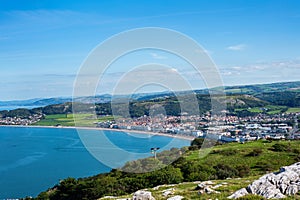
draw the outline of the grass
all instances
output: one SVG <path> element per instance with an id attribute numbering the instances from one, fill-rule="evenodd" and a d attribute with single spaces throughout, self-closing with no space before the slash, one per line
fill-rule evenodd
<path id="1" fill-rule="evenodd" d="M 251 175 L 259 175 L 268 172 L 268 170 L 264 171 L 260 169 L 263 168 L 273 170 L 278 170 L 282 166 L 289 165 L 295 162 L 295 158 L 296 154 L 292 150 L 297 149 L 300 151 L 300 141 L 280 141 L 280 143 L 289 146 L 291 151 L 282 152 L 278 153 L 271 150 L 273 145 L 277 143 L 276 141 L 271 142 L 260 140 L 261 141 L 249 142 L 244 144 L 236 143 L 231 143 L 227 145 L 216 146 L 211 149 L 209 154 L 205 158 L 199 159 L 199 151 L 192 151 L 187 154 L 187 159 L 192 160 L 199 160 L 200 163 L 207 164 L 210 166 L 213 166 L 219 163 L 235 166 L 245 165 L 251 167 Z M 262 153 L 258 156 L 247 156 L 254 149 L 261 149 Z M 225 154 L 221 152 L 227 151 L 231 151 L 234 150 L 234 154 Z"/>
<path id="2" fill-rule="evenodd" d="M 107 121 L 108 120 L 112 120 L 115 118 L 112 116 L 105 116 L 98 119 L 97 120 L 93 114 L 74 114 L 76 115 L 70 114 L 57 114 L 53 115 L 48 115 L 43 119 L 40 121 L 32 125 L 47 126 L 55 126 L 59 124 L 59 125 L 64 126 L 78 126 L 91 127 L 95 127 L 95 122 Z M 76 125 L 75 122 L 75 118 L 76 120 Z"/>
<path id="3" fill-rule="evenodd" d="M 293 113 L 300 112 L 300 108 L 298 107 L 293 107 L 295 108 L 290 108 L 285 112 L 288 113 Z"/>
<path id="4" fill-rule="evenodd" d="M 163 200 L 176 195 L 180 195 L 186 197 L 183 199 L 218 199 L 220 200 L 225 199 L 239 189 L 244 188 L 264 174 L 274 171 L 278 171 L 280 167 L 290 165 L 296 162 L 295 157 L 299 154 L 300 148 L 300 141 L 272 141 L 258 140 L 260 141 L 248 142 L 243 144 L 239 143 L 231 143 L 212 147 L 211 149 L 204 149 L 193 151 L 188 151 L 185 158 L 191 161 L 202 163 L 211 166 L 221 163 L 233 166 L 245 165 L 250 167 L 250 173 L 247 177 L 222 180 L 212 180 L 214 185 L 221 184 L 223 185 L 214 190 L 221 192 L 218 194 L 199 194 L 197 189 L 196 191 L 197 182 L 189 182 L 172 185 L 165 185 L 158 188 L 160 189 L 152 188 L 146 189 L 150 191 L 156 200 Z M 287 151 L 276 152 L 272 150 L 272 146 L 278 143 L 288 147 Z M 174 187 L 174 194 L 173 194 L 165 198 L 162 194 L 164 189 L 169 189 Z M 263 151 L 257 156 L 248 156 L 255 149 L 260 149 Z M 295 196 L 286 198 L 287 200 L 300 199 L 300 192 Z M 243 199 L 261 199 L 257 196 L 252 196 L 246 197 Z M 132 194 L 128 195 L 125 195 L 119 198 L 128 198 L 132 197 Z M 207 156 L 202 157 L 198 156 L 203 154 Z M 267 167 L 268 169 L 264 171 L 263 167 Z M 227 152 L 234 152 L 232 154 Z"/>
<path id="5" fill-rule="evenodd" d="M 220 192 L 219 194 L 200 194 L 196 189 L 198 182 L 187 182 L 174 185 L 165 185 L 158 188 L 153 188 L 145 189 L 151 192 L 153 197 L 157 200 L 166 200 L 166 199 L 176 195 L 184 196 L 184 200 L 191 200 L 195 199 L 200 200 L 214 199 L 225 200 L 229 196 L 239 189 L 247 187 L 250 183 L 259 178 L 259 176 L 253 176 L 245 178 L 238 178 L 223 180 L 213 180 L 213 186 L 221 184 L 221 186 L 213 190 Z M 166 197 L 162 195 L 164 190 L 173 188 L 173 194 L 169 195 Z M 286 200 L 290 200 L 299 199 L 299 194 L 292 197 L 285 198 Z M 116 199 L 122 198 L 121 199 L 131 198 L 132 194 L 128 195 L 124 195 Z M 252 198 L 248 199 L 261 199 L 257 196 L 251 195 Z M 112 199 L 110 198 L 101 198 L 104 199 Z"/>
<path id="6" fill-rule="evenodd" d="M 285 106 L 280 106 L 268 105 L 264 107 L 260 107 L 246 108 L 241 108 L 235 109 L 235 112 L 246 110 L 253 113 L 261 113 L 266 112 L 268 114 L 278 114 L 284 112 L 287 107 Z M 287 108 L 289 109 L 285 112 L 287 113 L 291 113 L 300 112 L 300 108 Z"/>

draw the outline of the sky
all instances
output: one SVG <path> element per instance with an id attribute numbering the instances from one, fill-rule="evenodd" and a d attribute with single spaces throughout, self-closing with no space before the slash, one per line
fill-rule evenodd
<path id="1" fill-rule="evenodd" d="M 205 51 L 217 66 L 224 85 L 237 85 L 293 81 L 300 81 L 300 0 L 254 0 L 250 1 L 232 0 L 218 0 L 207 1 L 191 0 L 187 1 L 181 0 L 103 0 L 99 1 L 53 0 L 0 0 L 0 101 L 49 97 L 72 96 L 76 77 L 81 68 L 84 61 L 93 49 L 112 36 L 128 30 L 146 27 L 158 27 L 174 30 L 191 38 L 201 45 Z M 188 81 L 193 89 L 206 88 L 204 81 L 196 77 L 189 64 L 171 53 L 158 50 L 145 50 L 138 52 L 134 52 L 122 57 L 111 65 L 105 74 L 95 93 L 99 94 L 111 93 L 119 78 L 138 65 L 149 63 L 158 63 L 170 66 L 170 73 L 174 72 L 178 73 Z M 143 88 L 138 91 L 143 92 Z"/>

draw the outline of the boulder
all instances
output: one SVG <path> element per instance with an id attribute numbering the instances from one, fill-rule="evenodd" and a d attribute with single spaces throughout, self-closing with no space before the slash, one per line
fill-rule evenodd
<path id="1" fill-rule="evenodd" d="M 162 191 L 162 195 L 165 197 L 169 195 L 174 194 L 175 189 L 173 188 L 169 188 L 171 189 L 167 189 Z"/>
<path id="2" fill-rule="evenodd" d="M 228 197 L 230 199 L 236 199 L 246 195 L 249 194 L 247 190 L 244 188 L 243 188 L 239 190 L 235 192 L 235 193 Z"/>
<path id="3" fill-rule="evenodd" d="M 265 198 L 269 199 L 274 198 L 278 199 L 282 198 L 286 198 L 286 196 L 291 196 L 297 194 L 300 189 L 300 162 L 299 162 L 292 165 L 283 167 L 280 168 L 279 172 L 275 173 L 270 173 L 263 176 L 249 185 L 247 187 L 245 190 L 243 189 L 237 191 L 227 198 L 235 199 L 241 197 L 247 194 L 247 193 L 252 194 L 263 196 Z"/>
<path id="4" fill-rule="evenodd" d="M 135 192 L 133 196 L 132 200 L 155 200 L 155 199 L 152 195 L 152 193 L 148 191 L 141 190 L 136 192 Z"/>
<path id="5" fill-rule="evenodd" d="M 177 195 L 176 196 L 168 198 L 167 200 L 180 200 L 184 198 L 183 196 Z"/>

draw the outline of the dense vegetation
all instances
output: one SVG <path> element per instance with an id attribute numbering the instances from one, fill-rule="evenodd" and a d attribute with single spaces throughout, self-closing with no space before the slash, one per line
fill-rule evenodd
<path id="1" fill-rule="evenodd" d="M 116 196 L 121 195 L 128 194 L 143 188 L 150 188 L 158 185 L 178 183 L 185 181 L 192 181 L 220 179 L 239 177 L 247 177 L 251 180 L 253 176 L 261 175 L 267 172 L 276 170 L 282 166 L 289 165 L 299 160 L 300 154 L 300 141 L 259 141 L 242 144 L 238 143 L 223 144 L 219 144 L 211 149 L 203 149 L 199 150 L 203 141 L 202 139 L 196 139 L 188 149 L 176 149 L 158 154 L 158 159 L 150 158 L 143 159 L 127 163 L 124 168 L 128 167 L 143 168 L 150 165 L 145 165 L 151 163 L 158 166 L 162 166 L 165 160 L 171 155 L 186 151 L 177 161 L 160 169 L 151 172 L 143 173 L 128 173 L 115 169 L 108 173 L 82 179 L 69 178 L 62 181 L 52 189 L 46 192 L 42 192 L 36 199 L 48 199 L 52 200 L 65 199 L 96 199 L 108 195 Z"/>

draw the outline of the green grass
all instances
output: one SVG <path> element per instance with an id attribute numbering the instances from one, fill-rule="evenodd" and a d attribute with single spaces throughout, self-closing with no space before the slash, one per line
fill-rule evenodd
<path id="1" fill-rule="evenodd" d="M 295 157 L 300 150 L 300 141 L 274 141 L 272 142 L 260 140 L 260 141 L 249 142 L 244 144 L 236 143 L 231 143 L 212 147 L 211 149 L 204 149 L 193 151 L 188 151 L 185 158 L 191 161 L 202 163 L 211 166 L 221 163 L 233 166 L 246 165 L 250 167 L 250 175 L 243 178 L 236 178 L 224 180 L 212 180 L 214 185 L 221 184 L 223 185 L 215 190 L 220 192 L 220 194 L 202 194 L 200 195 L 196 189 L 197 183 L 187 182 L 174 185 L 167 185 L 163 186 L 158 189 L 148 188 L 156 200 L 168 199 L 162 195 L 162 191 L 166 189 L 173 188 L 175 189 L 174 194 L 167 197 L 178 195 L 184 196 L 187 199 L 214 199 L 225 200 L 229 196 L 239 189 L 247 187 L 250 183 L 257 179 L 264 174 L 274 171 L 278 171 L 280 167 L 295 163 Z M 272 145 L 279 143 L 288 146 L 289 151 L 276 152 L 272 150 Z M 255 149 L 261 149 L 262 153 L 258 156 L 249 156 L 248 154 Z M 266 165 L 271 167 L 270 171 L 265 171 L 257 167 L 259 165 Z M 298 199 L 300 198 L 300 194 L 295 196 L 286 198 L 287 200 Z M 257 196 L 252 196 L 246 197 L 243 199 L 261 199 Z M 227 152 L 232 150 L 235 154 L 225 154 L 222 152 Z M 132 197 L 132 194 L 123 196 L 120 198 L 128 198 Z M 204 151 L 206 156 L 202 157 Z"/>
<path id="2" fill-rule="evenodd" d="M 261 176 L 267 173 L 278 171 L 280 167 L 290 165 L 299 161 L 300 141 L 269 141 L 259 140 L 261 141 L 248 142 L 244 144 L 236 143 L 231 143 L 215 146 L 210 149 L 190 150 L 185 153 L 182 159 L 169 166 L 170 172 L 164 169 L 144 174 L 132 174 L 122 173 L 116 169 L 106 174 L 98 175 L 84 179 L 64 181 L 62 185 L 58 185 L 57 190 L 53 189 L 49 191 L 46 195 L 60 195 L 68 197 L 78 196 L 88 197 L 88 195 L 97 198 L 101 196 L 122 194 L 126 194 L 117 198 L 128 198 L 132 197 L 132 192 L 149 187 L 147 190 L 151 191 L 156 200 L 161 200 L 169 198 L 171 196 L 180 195 L 185 197 L 185 199 L 215 199 L 224 200 L 236 191 L 245 187 Z M 227 166 L 226 170 L 234 169 L 238 170 L 242 166 L 246 166 L 249 173 L 229 175 L 222 180 L 212 180 L 218 177 L 216 171 L 222 168 L 214 168 L 221 165 Z M 207 180 L 211 179 L 213 185 L 222 184 L 220 187 L 213 189 L 221 193 L 205 194 L 200 194 L 196 187 L 200 180 Z M 213 176 L 204 178 L 196 177 L 189 179 L 189 175 L 200 170 L 205 170 Z M 170 188 L 174 188 L 174 194 L 167 197 L 162 196 L 162 191 Z M 197 181 L 195 182 L 185 182 L 173 185 L 163 185 L 158 189 L 152 188 L 158 184 L 169 183 L 177 183 L 183 181 Z M 257 196 L 250 196 L 242 199 L 262 199 Z M 300 199 L 299 192 L 297 195 L 285 199 Z M 252 152 L 257 149 L 261 150 L 259 154 L 253 156 Z M 171 177 L 178 177 L 174 180 L 165 181 Z M 180 172 L 185 178 L 178 179 Z M 153 178 L 156 182 L 150 184 Z M 233 177 L 230 179 L 224 179 L 227 177 Z M 236 178 L 241 175 L 243 178 Z"/>
<path id="3" fill-rule="evenodd" d="M 96 126 L 95 123 L 98 122 L 106 121 L 115 119 L 115 117 L 113 116 L 104 116 L 97 119 L 95 117 L 93 114 L 66 114 L 56 114 L 52 115 L 48 115 L 44 117 L 46 118 L 40 121 L 32 125 L 47 126 L 55 126 L 59 124 L 59 125 L 64 126 L 77 126 L 90 127 L 94 127 Z M 76 118 L 76 122 L 75 124 L 75 120 Z"/>
<path id="4" fill-rule="evenodd" d="M 293 113 L 300 112 L 300 108 L 298 107 L 293 107 L 295 108 L 290 108 L 285 112 L 288 113 Z"/>
<path id="5" fill-rule="evenodd" d="M 212 180 L 214 186 L 220 184 L 222 185 L 214 190 L 220 192 L 219 194 L 199 194 L 196 188 L 198 183 L 188 182 L 178 184 L 174 185 L 167 185 L 163 186 L 158 189 L 154 188 L 146 189 L 151 192 L 153 197 L 157 200 L 164 200 L 173 196 L 178 195 L 185 197 L 184 200 L 202 200 L 213 199 L 226 200 L 228 196 L 229 196 L 239 189 L 247 187 L 250 183 L 259 178 L 259 176 L 253 176 L 245 178 L 237 178 L 226 180 Z M 164 190 L 174 188 L 174 193 L 165 198 L 162 194 Z M 285 198 L 287 200 L 292 200 L 299 199 L 299 194 L 297 195 Z M 263 199 L 258 196 L 252 195 L 247 199 L 257 199 L 255 200 Z M 124 195 L 118 198 L 131 198 L 132 194 L 128 195 Z M 248 196 L 245 196 L 245 200 L 246 198 Z M 104 199 L 109 199 L 108 197 Z"/>
<path id="6" fill-rule="evenodd" d="M 201 151 L 191 151 L 186 155 L 187 159 L 196 161 L 211 166 L 215 166 L 219 163 L 230 165 L 236 167 L 240 165 L 245 165 L 251 167 L 251 175 L 258 175 L 263 174 L 268 171 L 263 171 L 260 167 L 270 168 L 272 171 L 277 170 L 282 166 L 289 165 L 295 162 L 295 157 L 297 154 L 291 150 L 297 149 L 300 151 L 300 141 L 280 141 L 280 143 L 289 146 L 291 151 L 281 152 L 275 152 L 271 150 L 273 145 L 277 143 L 276 141 L 270 142 L 259 140 L 261 141 L 249 142 L 244 144 L 236 143 L 232 143 L 224 145 L 216 146 L 208 150 L 204 150 L 210 152 L 203 158 L 201 158 Z M 257 156 L 247 156 L 254 149 L 261 149 L 262 151 L 261 155 Z M 234 150 L 234 154 L 230 155 L 225 155 L 221 152 Z"/>
<path id="7" fill-rule="evenodd" d="M 45 118 L 38 122 L 32 125 L 47 126 L 55 126 L 59 124 L 59 125 L 64 126 L 82 126 L 91 127 L 95 126 L 95 122 L 101 121 L 105 121 L 112 118 L 106 117 L 108 118 L 101 118 L 100 120 L 96 119 L 95 118 L 93 114 L 75 114 L 77 115 L 69 114 L 57 114 L 53 115 L 47 115 Z M 76 118 L 76 122 L 75 124 L 75 120 Z"/>
<path id="8" fill-rule="evenodd" d="M 235 109 L 235 112 L 246 110 L 253 113 L 263 113 L 265 108 L 266 110 L 265 112 L 268 114 L 278 114 L 284 112 L 287 107 L 285 106 L 280 106 L 268 105 L 264 107 L 255 107 L 247 109 L 248 108 L 239 108 Z M 300 108 L 290 108 L 285 112 L 287 113 L 300 112 Z"/>

